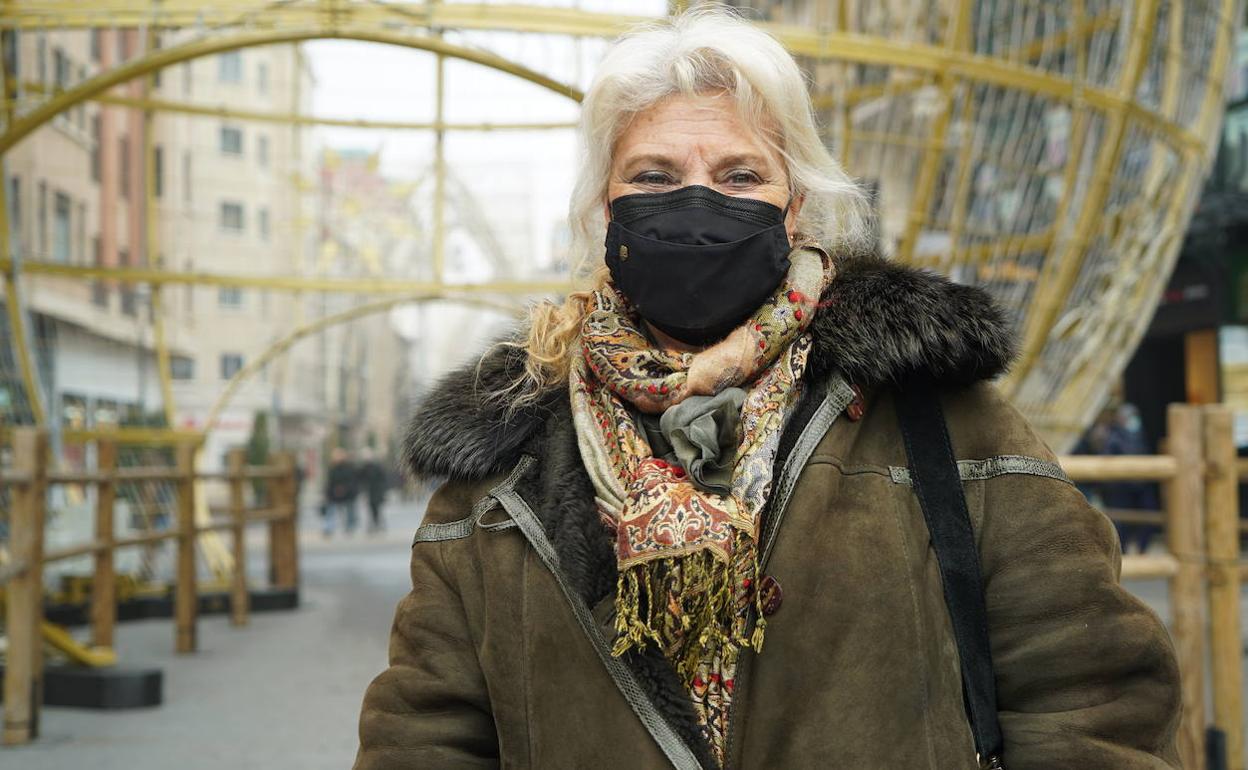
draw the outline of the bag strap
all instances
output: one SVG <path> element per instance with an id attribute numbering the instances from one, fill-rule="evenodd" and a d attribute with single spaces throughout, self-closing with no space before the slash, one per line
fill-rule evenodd
<path id="1" fill-rule="evenodd" d="M 961 665 L 964 698 L 981 768 L 1000 768 L 1003 740 L 998 719 L 995 682 L 989 640 L 986 605 L 977 548 L 959 473 L 936 388 L 931 382 L 916 380 L 904 384 L 897 392 L 897 412 L 908 459 L 913 488 L 919 500 L 936 555 Z"/>

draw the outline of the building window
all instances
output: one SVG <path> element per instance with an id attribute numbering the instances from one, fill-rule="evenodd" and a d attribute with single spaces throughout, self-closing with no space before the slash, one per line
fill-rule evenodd
<path id="1" fill-rule="evenodd" d="M 2 50 L 2 58 L 4 66 L 4 71 L 12 77 L 20 77 L 24 74 L 19 69 L 19 60 L 17 48 L 17 30 L 9 29 L 0 31 L 0 50 Z"/>
<path id="2" fill-rule="evenodd" d="M 24 229 L 22 219 L 21 194 L 21 181 L 18 175 L 10 176 L 8 196 L 9 218 L 14 244 L 19 253 L 25 256 L 25 246 L 23 238 Z"/>
<path id="3" fill-rule="evenodd" d="M 103 280 L 95 279 L 92 283 L 92 297 L 93 303 L 97 306 L 106 308 L 109 303 L 109 294 L 107 285 Z M 92 238 L 93 260 L 93 264 L 97 267 L 103 266 L 102 242 L 100 237 L 96 236 Z"/>
<path id="4" fill-rule="evenodd" d="M 93 62 L 100 62 L 102 51 L 101 38 L 102 34 L 102 30 L 98 28 L 92 28 L 90 31 L 90 41 L 89 45 L 90 53 L 90 57 Z"/>
<path id="5" fill-rule="evenodd" d="M 130 192 L 130 145 L 127 137 L 123 135 L 119 140 L 119 152 L 118 171 L 120 195 L 123 199 L 128 199 Z"/>
<path id="6" fill-rule="evenodd" d="M 228 286 L 219 287 L 218 300 L 219 307 L 229 309 L 238 309 L 242 308 L 243 302 L 243 295 L 240 287 Z"/>
<path id="7" fill-rule="evenodd" d="M 57 47 L 53 49 L 53 60 L 54 86 L 56 90 L 61 91 L 65 90 L 69 87 L 70 71 L 70 63 L 63 49 Z"/>
<path id="8" fill-rule="evenodd" d="M 81 265 L 86 264 L 86 204 L 81 202 L 77 204 L 76 217 L 76 239 L 75 262 Z"/>
<path id="9" fill-rule="evenodd" d="M 137 315 L 136 298 L 133 284 L 129 283 L 119 283 L 119 292 L 121 308 L 122 313 L 132 317 Z M 125 249 L 118 249 L 118 265 L 125 267 L 130 266 L 129 252 Z"/>
<path id="10" fill-rule="evenodd" d="M 132 52 L 130 36 L 126 30 L 119 29 L 114 32 L 116 36 L 118 64 L 126 62 L 131 56 Z"/>
<path id="11" fill-rule="evenodd" d="M 267 167 L 269 163 L 269 140 L 267 135 L 260 135 L 257 139 L 257 157 L 258 165 L 262 167 Z"/>
<path id="12" fill-rule="evenodd" d="M 163 180 L 164 174 L 163 147 L 157 144 L 153 149 L 153 194 L 158 199 L 162 197 L 164 185 Z"/>
<path id="13" fill-rule="evenodd" d="M 241 128 L 226 126 L 222 126 L 220 130 L 220 149 L 223 154 L 236 155 L 241 155 L 243 152 L 243 134 Z"/>
<path id="14" fill-rule="evenodd" d="M 186 315 L 191 316 L 194 312 L 194 304 L 196 288 L 193 284 L 189 283 L 184 286 L 185 292 L 184 300 Z M 192 272 L 194 268 L 194 263 L 188 259 L 185 263 L 184 272 Z"/>
<path id="15" fill-rule="evenodd" d="M 153 89 L 160 89 L 162 85 L 162 77 L 164 70 L 163 66 L 151 73 L 152 78 L 151 82 Z M 151 38 L 153 51 L 160 49 L 162 45 L 159 32 L 155 32 Z"/>
<path id="16" fill-rule="evenodd" d="M 192 153 L 188 150 L 183 152 L 183 179 L 184 201 L 189 204 L 192 200 Z"/>
<path id="17" fill-rule="evenodd" d="M 92 116 L 91 127 L 92 143 L 90 159 L 90 168 L 91 180 L 96 183 L 100 183 L 101 173 L 101 115 L 98 113 Z"/>
<path id="18" fill-rule="evenodd" d="M 172 379 L 177 380 L 190 380 L 194 379 L 194 359 L 186 356 L 175 355 L 170 357 L 170 374 Z"/>
<path id="19" fill-rule="evenodd" d="M 46 181 L 42 180 L 38 183 L 37 212 L 37 231 L 35 240 L 37 245 L 39 259 L 46 259 L 48 251 L 48 190 Z"/>
<path id="20" fill-rule="evenodd" d="M 269 70 L 267 62 L 259 62 L 257 72 L 257 89 L 260 94 L 267 94 L 269 89 Z"/>
<path id="21" fill-rule="evenodd" d="M 219 81 L 223 83 L 241 83 L 243 78 L 242 56 L 240 51 L 230 51 L 218 55 L 218 71 Z"/>
<path id="22" fill-rule="evenodd" d="M 47 60 L 47 46 L 46 39 L 41 32 L 37 40 L 36 51 L 36 67 L 37 79 L 39 83 L 44 84 L 48 83 Z"/>
<path id="23" fill-rule="evenodd" d="M 183 92 L 185 96 L 190 96 L 192 92 L 192 78 L 193 72 L 192 65 L 192 61 L 183 62 L 182 69 L 182 80 Z"/>
<path id="24" fill-rule="evenodd" d="M 66 263 L 71 262 L 71 250 L 72 246 L 71 233 L 71 217 L 72 205 L 69 196 L 62 192 L 56 191 L 54 196 L 52 245 L 52 259 L 57 262 Z"/>
<path id="25" fill-rule="evenodd" d="M 236 202 L 230 202 L 226 201 L 221 203 L 220 210 L 220 230 L 239 233 L 243 232 L 245 226 L 243 204 Z"/>
<path id="26" fill-rule="evenodd" d="M 226 353 L 221 355 L 220 360 L 220 369 L 221 379 L 227 380 L 233 377 L 243 367 L 243 359 L 240 354 Z"/>
<path id="27" fill-rule="evenodd" d="M 263 207 L 258 210 L 257 218 L 258 216 L 257 225 L 261 240 L 268 240 L 270 227 L 269 214 L 267 207 Z"/>
<path id="28" fill-rule="evenodd" d="M 79 131 L 85 130 L 86 114 L 86 101 L 79 103 L 76 108 L 76 123 Z M 86 68 L 83 66 L 78 66 L 77 73 L 76 83 L 80 83 L 87 80 Z"/>

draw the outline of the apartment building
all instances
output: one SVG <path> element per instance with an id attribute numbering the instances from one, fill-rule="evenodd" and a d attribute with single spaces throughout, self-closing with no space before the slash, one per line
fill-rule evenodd
<path id="1" fill-rule="evenodd" d="M 138 110 L 84 102 L 57 116 L 6 154 L 4 166 L 12 252 L 18 259 L 78 265 L 137 266 L 148 264 L 144 234 L 143 185 L 144 122 Z M 40 276 L 24 281 L 30 335 L 49 423 L 71 427 L 101 427 L 113 424 L 147 422 L 161 407 L 150 314 L 143 290 L 131 285 Z M 48 90 L 62 90 L 142 53 L 145 41 L 137 30 L 5 32 L 5 70 L 14 78 L 18 103 L 43 99 Z M 5 366 L 0 406 L 10 407 L 12 420 L 25 421 L 31 417 L 18 409 L 16 365 Z M 116 94 L 139 98 L 148 86 L 140 79 L 117 88 Z"/>
<path id="2" fill-rule="evenodd" d="M 172 271 L 285 278 L 303 274 L 314 234 L 308 227 L 310 188 L 315 178 L 315 161 L 306 126 L 275 121 L 227 119 L 163 111 L 156 116 L 156 212 L 162 263 Z M 305 319 L 292 292 L 225 285 L 181 285 L 166 292 L 164 307 L 173 347 L 178 349 L 171 362 L 179 427 L 203 429 L 228 382 Z M 155 93 L 163 100 L 266 114 L 306 113 L 311 100 L 312 78 L 299 46 L 280 45 L 234 51 L 177 64 L 164 73 Z M 256 412 L 316 414 L 322 404 L 306 347 L 300 347 L 245 380 L 212 427 L 204 456 L 206 464 L 216 464 L 226 450 L 247 440 Z M 319 436 L 303 437 L 315 446 Z"/>

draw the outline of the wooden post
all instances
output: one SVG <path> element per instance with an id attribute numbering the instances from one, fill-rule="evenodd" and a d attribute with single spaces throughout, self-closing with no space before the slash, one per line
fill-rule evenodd
<path id="1" fill-rule="evenodd" d="M 177 559 L 174 603 L 175 627 L 175 650 L 180 653 L 190 653 L 196 651 L 197 641 L 196 628 L 198 601 L 195 548 L 197 537 L 194 518 L 194 445 L 189 442 L 180 442 L 176 448 L 176 469 L 178 473 L 176 484 Z"/>
<path id="2" fill-rule="evenodd" d="M 1233 414 L 1224 404 L 1205 406 L 1206 504 L 1206 548 L 1208 556 L 1208 590 L 1213 707 L 1213 725 L 1222 730 L 1226 738 L 1227 770 L 1244 770 L 1244 713 L 1242 696 L 1243 672 L 1240 616 L 1239 521 L 1238 477 L 1236 449 L 1233 436 Z"/>
<path id="3" fill-rule="evenodd" d="M 274 588 L 298 589 L 297 496 L 297 484 L 294 455 L 288 451 L 273 454 L 272 463 L 281 469 L 281 474 L 271 482 L 274 493 L 272 497 L 273 505 L 286 513 L 282 518 L 272 520 L 270 524 L 270 578 Z"/>
<path id="4" fill-rule="evenodd" d="M 39 716 L 42 700 L 43 662 L 40 628 L 43 616 L 42 566 L 48 455 L 47 434 L 40 429 L 23 427 L 13 430 L 14 472 L 29 477 L 12 485 L 9 545 L 12 559 L 23 569 L 5 585 L 7 650 L 5 658 L 3 743 L 7 745 L 26 743 L 38 736 Z"/>
<path id="5" fill-rule="evenodd" d="M 115 534 L 114 518 L 115 490 L 114 472 L 116 468 L 117 446 L 114 440 L 102 438 L 97 441 L 97 470 L 100 475 L 97 490 L 95 533 L 96 540 L 107 547 L 95 553 L 91 605 L 92 640 L 95 646 L 113 647 L 114 642 L 114 630 L 117 612 L 115 563 L 113 545 Z"/>
<path id="6" fill-rule="evenodd" d="M 240 448 L 229 450 L 226 459 L 229 489 L 229 514 L 232 521 L 233 569 L 231 585 L 231 623 L 236 626 L 246 625 L 248 621 L 249 599 L 247 588 L 246 571 L 245 519 L 246 513 L 244 472 L 246 461 L 245 451 Z"/>
<path id="7" fill-rule="evenodd" d="M 1205 630 L 1203 557 L 1204 549 L 1204 481 L 1202 416 L 1200 407 L 1186 404 L 1170 404 L 1168 411 L 1168 450 L 1176 460 L 1177 470 L 1166 494 L 1166 527 L 1169 551 L 1179 561 L 1176 573 L 1170 580 L 1169 592 L 1172 618 L 1172 630 L 1181 676 L 1183 711 L 1178 738 L 1181 763 L 1186 770 L 1205 770 Z"/>

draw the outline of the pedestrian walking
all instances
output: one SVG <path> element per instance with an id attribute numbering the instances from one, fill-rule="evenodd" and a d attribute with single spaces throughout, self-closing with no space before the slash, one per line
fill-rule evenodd
<path id="1" fill-rule="evenodd" d="M 356 500 L 359 494 L 359 470 L 351 460 L 348 451 L 341 447 L 335 447 L 331 452 L 331 462 L 327 475 L 323 524 L 324 537 L 332 536 L 339 518 L 343 518 L 345 534 L 351 534 L 355 530 L 357 523 Z"/>
<path id="2" fill-rule="evenodd" d="M 1114 412 L 1108 428 L 1102 452 L 1107 455 L 1144 455 L 1151 451 L 1138 409 L 1133 403 L 1123 403 Z M 1143 511 L 1156 511 L 1160 509 L 1160 500 L 1155 482 L 1122 482 L 1103 483 L 1102 498 L 1106 510 L 1134 512 Z M 1160 528 L 1150 524 L 1120 522 L 1116 524 L 1123 554 L 1137 554 L 1146 552 L 1154 535 L 1160 533 Z"/>
<path id="3" fill-rule="evenodd" d="M 389 486 L 389 475 L 381 462 L 376 458 L 375 454 L 371 448 L 366 447 L 360 450 L 360 462 L 359 469 L 362 486 L 366 495 L 370 515 L 369 532 L 379 532 L 385 529 L 384 520 L 382 516 L 382 509 Z"/>

